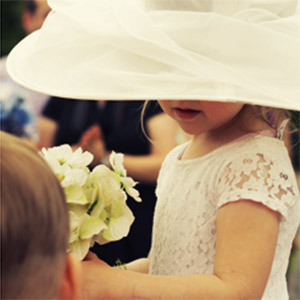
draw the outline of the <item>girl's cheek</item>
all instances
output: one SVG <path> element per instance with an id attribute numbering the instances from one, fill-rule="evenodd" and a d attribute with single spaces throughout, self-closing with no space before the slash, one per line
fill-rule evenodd
<path id="1" fill-rule="evenodd" d="M 167 101 L 168 100 L 158 100 L 158 102 L 163 111 L 167 114 L 170 115 L 171 110 L 170 106 Z"/>

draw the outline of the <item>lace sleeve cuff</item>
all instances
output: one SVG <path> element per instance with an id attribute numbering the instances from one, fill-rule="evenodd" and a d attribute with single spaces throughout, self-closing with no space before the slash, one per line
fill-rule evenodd
<path id="1" fill-rule="evenodd" d="M 238 191 L 235 193 L 230 193 L 222 195 L 222 196 L 218 201 L 217 208 L 219 208 L 228 203 L 237 202 L 235 201 L 244 200 L 253 201 L 264 205 L 270 209 L 274 211 L 279 212 L 285 218 L 288 214 L 289 207 L 286 202 L 277 201 L 267 196 L 263 193 L 255 191 L 247 192 L 249 191 Z"/>

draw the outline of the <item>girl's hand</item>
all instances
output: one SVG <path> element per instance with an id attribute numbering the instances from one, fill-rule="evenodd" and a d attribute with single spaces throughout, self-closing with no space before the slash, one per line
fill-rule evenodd
<path id="1" fill-rule="evenodd" d="M 107 264 L 103 261 L 99 259 L 93 252 L 89 252 L 85 258 L 81 263 L 82 269 L 82 278 L 81 276 L 82 284 L 82 299 L 106 299 L 107 297 L 106 279 L 105 279 L 112 268 Z"/>
<path id="2" fill-rule="evenodd" d="M 85 262 L 87 261 L 91 261 L 103 263 L 105 264 L 105 262 L 101 261 L 97 256 L 96 254 L 90 251 L 89 251 L 85 257 L 83 261 Z"/>

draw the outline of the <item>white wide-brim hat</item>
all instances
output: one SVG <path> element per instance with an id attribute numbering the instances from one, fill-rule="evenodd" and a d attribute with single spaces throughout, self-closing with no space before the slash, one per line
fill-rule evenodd
<path id="1" fill-rule="evenodd" d="M 235 101 L 257 105 L 295 110 L 300 110 L 300 18 L 297 7 L 298 0 L 48 0 L 49 4 L 52 9 L 41 29 L 28 36 L 17 45 L 9 55 L 7 65 L 10 76 L 21 85 L 39 92 L 60 97 L 100 100 L 173 99 L 225 101 Z"/>

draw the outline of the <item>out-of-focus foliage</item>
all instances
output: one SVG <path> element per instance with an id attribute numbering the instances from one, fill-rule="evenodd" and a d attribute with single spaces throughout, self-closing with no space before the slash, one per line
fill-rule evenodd
<path id="1" fill-rule="evenodd" d="M 25 33 L 22 26 L 21 15 L 24 4 L 24 0 L 0 0 L 1 6 L 1 57 L 8 54 L 11 49 L 25 36 Z"/>

